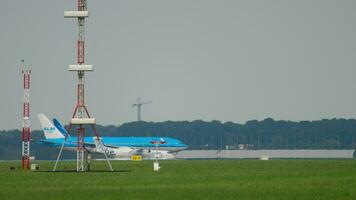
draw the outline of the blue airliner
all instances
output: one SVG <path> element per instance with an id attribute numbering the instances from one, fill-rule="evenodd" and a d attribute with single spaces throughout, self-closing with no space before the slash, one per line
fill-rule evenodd
<path id="1" fill-rule="evenodd" d="M 104 151 L 112 157 L 117 158 L 127 159 L 134 155 L 140 155 L 147 159 L 153 158 L 158 155 L 160 159 L 170 159 L 174 158 L 174 153 L 188 148 L 189 147 L 180 140 L 168 137 L 101 137 L 98 141 L 96 137 L 84 137 L 84 146 L 88 153 L 104 153 Z M 65 136 L 67 132 L 57 119 L 53 119 L 53 125 L 45 115 L 41 113 L 38 115 L 46 140 L 40 140 L 39 143 L 48 146 L 60 148 L 64 141 Z M 74 151 L 76 151 L 77 143 L 77 138 L 75 137 L 68 136 L 63 149 Z"/>

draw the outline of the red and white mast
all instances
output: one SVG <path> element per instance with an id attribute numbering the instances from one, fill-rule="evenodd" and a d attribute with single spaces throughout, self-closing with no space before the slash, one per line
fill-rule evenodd
<path id="1" fill-rule="evenodd" d="M 72 125 L 77 125 L 77 171 L 83 171 L 88 170 L 86 159 L 86 151 L 84 147 L 84 125 L 91 125 L 93 129 L 95 136 L 99 138 L 95 125 L 95 118 L 91 118 L 91 117 L 85 105 L 84 97 L 84 78 L 85 72 L 93 71 L 93 66 L 91 65 L 85 64 L 85 25 L 84 27 L 85 18 L 89 17 L 89 13 L 87 10 L 87 0 L 77 0 L 77 11 L 64 11 L 64 18 L 78 18 L 78 29 L 77 52 L 77 64 L 73 65 L 69 65 L 69 71 L 76 72 L 78 77 L 77 86 L 77 99 L 76 106 L 74 110 L 70 124 L 67 132 L 69 132 Z M 68 135 L 66 136 L 59 154 L 54 168 L 54 172 L 56 169 L 57 163 L 61 154 L 63 147 Z M 113 170 L 109 161 L 106 154 L 104 153 L 107 161 L 111 170 Z"/>
<path id="2" fill-rule="evenodd" d="M 31 71 L 30 67 L 24 64 L 24 60 L 22 60 L 23 88 L 23 115 L 22 136 L 22 158 L 21 165 L 23 170 L 27 170 L 30 169 L 30 123 L 29 119 L 30 107 L 29 97 L 30 85 L 30 77 Z"/>

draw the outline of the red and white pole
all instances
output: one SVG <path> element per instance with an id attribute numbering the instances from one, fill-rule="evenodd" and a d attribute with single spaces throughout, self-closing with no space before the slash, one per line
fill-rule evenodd
<path id="1" fill-rule="evenodd" d="M 74 65 L 69 65 L 69 71 L 76 72 L 78 76 L 77 89 L 77 104 L 74 111 L 68 130 L 70 131 L 72 125 L 78 125 L 77 130 L 77 171 L 84 171 L 89 168 L 86 155 L 86 151 L 84 147 L 84 125 L 91 125 L 94 131 L 95 136 L 99 137 L 96 131 L 95 124 L 95 118 L 91 118 L 89 113 L 85 105 L 84 96 L 84 91 L 85 87 L 84 82 L 84 78 L 85 72 L 93 71 L 93 65 L 84 64 L 85 62 L 85 18 L 89 17 L 89 13 L 87 10 L 87 0 L 77 0 L 77 11 L 64 11 L 64 18 L 77 18 L 78 22 L 78 29 L 77 52 L 77 63 Z M 55 171 L 59 159 L 64 145 L 64 142 L 56 161 L 53 171 Z M 106 154 L 104 153 L 106 159 L 110 167 L 111 171 L 113 171 L 112 167 L 108 159 Z"/>
<path id="2" fill-rule="evenodd" d="M 24 64 L 24 60 L 22 60 L 23 66 L 22 72 L 23 76 L 23 116 L 22 137 L 22 158 L 21 165 L 23 170 L 27 170 L 30 169 L 30 123 L 29 119 L 30 107 L 29 97 L 30 85 L 30 77 L 31 71 L 29 67 Z"/>

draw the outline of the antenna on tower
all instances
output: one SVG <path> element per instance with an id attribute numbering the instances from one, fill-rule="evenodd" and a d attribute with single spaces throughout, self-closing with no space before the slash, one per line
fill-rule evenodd
<path id="1" fill-rule="evenodd" d="M 137 107 L 137 121 L 141 121 L 141 106 L 146 104 L 150 104 L 153 102 L 151 101 L 141 102 L 141 98 L 139 96 L 137 99 L 137 103 L 133 104 L 133 107 Z"/>

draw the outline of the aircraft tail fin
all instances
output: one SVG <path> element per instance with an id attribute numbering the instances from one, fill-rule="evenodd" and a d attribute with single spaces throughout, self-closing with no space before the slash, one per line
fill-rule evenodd
<path id="1" fill-rule="evenodd" d="M 55 127 L 64 135 L 66 135 L 70 137 L 69 133 L 67 131 L 62 125 L 59 121 L 59 119 L 58 121 L 55 117 L 53 120 L 53 122 Z"/>
<path id="2" fill-rule="evenodd" d="M 101 140 L 101 138 L 95 137 L 93 137 L 93 139 L 95 146 L 97 152 L 99 153 L 103 153 L 107 150 L 106 149 L 104 145 Z"/>
<path id="3" fill-rule="evenodd" d="M 64 136 L 50 121 L 43 113 L 38 114 L 38 116 L 42 129 L 44 132 L 45 138 L 48 139 L 57 139 L 64 138 Z"/>

